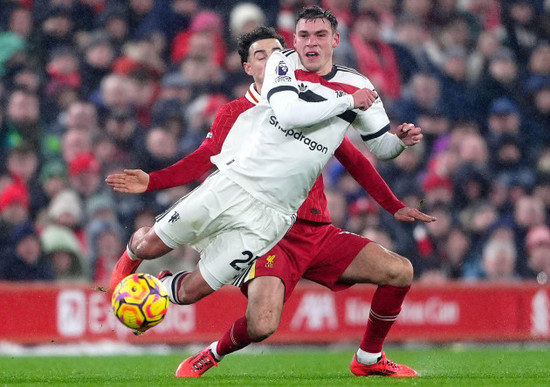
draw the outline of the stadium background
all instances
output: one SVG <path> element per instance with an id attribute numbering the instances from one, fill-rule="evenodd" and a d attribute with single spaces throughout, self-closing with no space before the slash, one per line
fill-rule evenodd
<path id="1" fill-rule="evenodd" d="M 291 47 L 295 10 L 313 2 L 288 0 L 255 2 L 180 0 L 81 1 L 73 0 L 3 1 L 0 16 L 0 275 L 2 291 L 22 301 L 15 306 L 2 296 L 0 308 L 14 311 L 0 337 L 26 343 L 112 338 L 114 328 L 96 337 L 93 329 L 110 323 L 97 288 L 106 285 L 112 267 L 133 229 L 153 222 L 154 216 L 194 187 L 188 186 L 136 196 L 114 194 L 103 182 L 105 175 L 123 168 L 141 168 L 150 171 L 168 166 L 196 148 L 203 140 L 219 105 L 243 94 L 249 84 L 236 54 L 236 36 L 262 23 L 276 26 Z M 340 21 L 341 44 L 336 53 L 336 62 L 357 68 L 371 79 L 380 94 L 394 126 L 406 120 L 423 128 L 426 140 L 391 162 L 373 162 L 400 199 L 439 218 L 433 225 L 399 224 L 372 201 L 335 160 L 324 171 L 331 214 L 336 225 L 369 237 L 411 259 L 416 271 L 415 285 L 392 335 L 394 340 L 549 340 L 549 313 L 550 233 L 548 213 L 550 200 L 550 6 L 547 1 L 326 0 L 320 3 L 334 12 Z M 287 309 L 281 330 L 269 340 L 326 342 L 326 337 L 348 340 L 359 337 L 357 327 L 373 290 L 366 286 L 336 295 L 304 283 Z M 216 339 L 226 326 L 215 326 L 201 318 L 195 336 L 169 329 L 157 340 L 178 343 Z M 165 268 L 193 268 L 198 257 L 191 249 L 183 248 L 143 268 L 154 274 Z M 244 305 L 244 298 L 231 288 L 221 293 L 221 304 Z M 45 330 L 30 334 L 36 327 L 28 317 L 29 309 L 38 311 Z M 304 302 L 307 315 L 293 332 L 292 320 Z M 205 302 L 193 306 L 195 318 L 217 306 Z M 187 312 L 182 312 L 182 322 L 189 322 Z M 336 324 L 329 316 L 336 309 Z"/>

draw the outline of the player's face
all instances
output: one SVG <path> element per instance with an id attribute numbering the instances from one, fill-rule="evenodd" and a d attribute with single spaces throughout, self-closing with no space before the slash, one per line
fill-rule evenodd
<path id="1" fill-rule="evenodd" d="M 279 51 L 283 48 L 280 42 L 276 39 L 270 39 L 257 40 L 250 46 L 249 50 L 248 61 L 244 63 L 244 69 L 247 74 L 252 76 L 258 88 L 261 88 L 264 78 L 266 64 L 269 57 L 274 51 Z"/>
<path id="2" fill-rule="evenodd" d="M 334 49 L 338 46 L 339 40 L 339 34 L 333 31 L 329 21 L 325 19 L 314 19 L 310 20 L 300 19 L 296 26 L 296 32 L 294 36 L 294 45 L 302 63 L 306 70 L 322 75 L 328 74 L 332 68 L 332 57 Z"/>

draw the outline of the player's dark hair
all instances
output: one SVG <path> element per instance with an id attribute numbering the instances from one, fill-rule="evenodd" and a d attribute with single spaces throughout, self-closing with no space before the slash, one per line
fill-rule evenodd
<path id="1" fill-rule="evenodd" d="M 334 33 L 336 33 L 338 26 L 338 22 L 336 17 L 330 10 L 324 9 L 316 5 L 314 6 L 306 7 L 301 10 L 298 14 L 296 20 L 296 24 L 302 19 L 307 20 L 324 19 L 328 20 Z"/>
<path id="2" fill-rule="evenodd" d="M 241 65 L 248 61 L 249 53 L 250 46 L 257 41 L 267 39 L 277 39 L 281 44 L 284 49 L 286 47 L 286 43 L 283 37 L 272 27 L 261 26 L 253 30 L 240 36 L 238 40 L 238 51 L 241 61 Z"/>

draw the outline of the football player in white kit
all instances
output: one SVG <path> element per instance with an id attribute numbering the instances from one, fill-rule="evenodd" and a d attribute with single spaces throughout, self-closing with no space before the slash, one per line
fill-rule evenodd
<path id="1" fill-rule="evenodd" d="M 312 185 L 341 142 L 350 125 L 358 130 L 371 152 L 381 159 L 389 159 L 397 156 L 408 145 L 413 145 L 421 141 L 420 129 L 413 126 L 405 128 L 397 135 L 388 133 L 389 120 L 371 83 L 363 76 L 350 69 L 332 65 L 332 51 L 338 44 L 338 34 L 332 33 L 330 27 L 310 38 L 316 42 L 300 53 L 290 50 L 272 54 L 267 64 L 260 104 L 241 115 L 226 139 L 221 153 L 211 159 L 219 170 L 208 178 L 204 183 L 157 218 L 156 223 L 128 254 L 135 260 L 156 258 L 183 244 L 190 244 L 199 251 L 201 258 L 197 269 L 191 273 L 163 278 L 173 302 L 183 304 L 195 302 L 226 284 L 240 285 L 255 259 L 265 253 L 281 239 L 293 223 L 296 211 L 305 199 Z M 325 19 L 314 19 L 303 22 L 312 23 L 326 23 Z"/>

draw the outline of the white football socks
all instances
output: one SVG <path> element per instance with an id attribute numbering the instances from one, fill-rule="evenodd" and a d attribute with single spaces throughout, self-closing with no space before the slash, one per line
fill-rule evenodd
<path id="1" fill-rule="evenodd" d="M 130 249 L 129 245 L 127 245 L 126 250 L 127 253 L 129 257 L 132 261 L 138 261 L 139 259 Z"/>
<path id="2" fill-rule="evenodd" d="M 219 362 L 225 357 L 223 356 L 218 354 L 217 351 L 217 347 L 218 341 L 214 341 L 209 347 L 210 350 L 213 356 L 216 360 L 218 362 Z"/>
<path id="3" fill-rule="evenodd" d="M 360 347 L 356 353 L 357 361 L 362 364 L 366 365 L 370 365 L 374 364 L 379 360 L 382 355 L 381 352 L 377 353 L 370 353 L 362 350 Z"/>
<path id="4" fill-rule="evenodd" d="M 179 302 L 177 295 L 178 291 L 177 286 L 181 278 L 190 273 L 187 271 L 181 271 L 171 275 L 167 275 L 160 279 L 159 280 L 164 286 L 168 294 L 170 302 L 181 305 L 183 303 Z"/>

